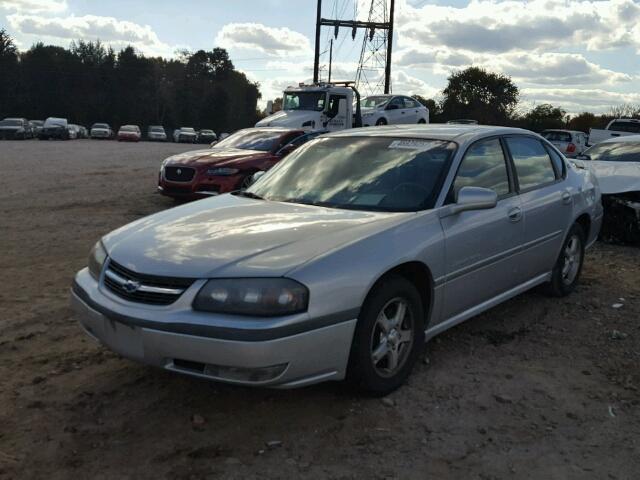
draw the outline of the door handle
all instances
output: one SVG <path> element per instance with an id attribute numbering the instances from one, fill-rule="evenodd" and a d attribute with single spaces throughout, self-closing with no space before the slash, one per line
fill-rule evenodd
<path id="1" fill-rule="evenodd" d="M 515 223 L 516 222 L 520 221 L 522 218 L 522 211 L 519 207 L 515 207 L 508 211 L 508 217 L 510 221 Z"/>
<path id="2" fill-rule="evenodd" d="M 567 205 L 572 203 L 572 197 L 569 191 L 564 191 L 562 195 L 562 200 L 563 204 L 567 204 Z"/>

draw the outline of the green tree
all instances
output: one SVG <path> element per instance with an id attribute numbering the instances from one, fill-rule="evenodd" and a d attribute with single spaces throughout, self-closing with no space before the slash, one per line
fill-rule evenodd
<path id="1" fill-rule="evenodd" d="M 423 105 L 429 110 L 429 114 L 430 122 L 438 122 L 442 114 L 440 106 L 434 99 L 428 99 L 420 95 L 413 95 L 413 98 Z"/>
<path id="2" fill-rule="evenodd" d="M 599 122 L 597 117 L 593 113 L 587 112 L 583 112 L 571 118 L 568 123 L 568 128 L 572 130 L 582 131 L 583 132 L 588 133 L 591 128 L 596 128 Z"/>
<path id="3" fill-rule="evenodd" d="M 525 128 L 538 132 L 547 129 L 565 128 L 566 124 L 565 119 L 566 113 L 562 108 L 554 106 L 550 104 L 542 104 L 535 107 L 524 116 L 524 124 Z"/>
<path id="4" fill-rule="evenodd" d="M 448 85 L 443 91 L 442 111 L 443 121 L 459 118 L 467 118 L 474 119 L 483 124 L 503 125 L 512 117 L 519 100 L 519 89 L 508 76 L 490 72 L 478 67 L 470 67 L 462 71 L 454 73 L 448 78 Z"/>
<path id="5" fill-rule="evenodd" d="M 17 89 L 19 74 L 19 70 L 17 49 L 13 40 L 4 29 L 0 29 L 0 118 L 16 115 L 13 111 L 17 107 L 18 93 Z"/>

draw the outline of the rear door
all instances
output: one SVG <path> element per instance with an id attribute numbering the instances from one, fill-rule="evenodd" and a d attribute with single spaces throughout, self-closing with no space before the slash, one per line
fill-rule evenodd
<path id="1" fill-rule="evenodd" d="M 524 224 L 521 206 L 502 143 L 498 137 L 478 141 L 469 147 L 461 163 L 449 194 L 448 202 L 453 203 L 459 190 L 466 186 L 490 188 L 498 194 L 498 205 L 492 209 L 465 212 L 441 219 L 441 224 L 445 235 L 446 263 L 447 274 L 445 279 L 443 308 L 441 320 L 450 319 L 522 283 L 519 269 L 519 253 L 524 237 Z"/>
<path id="2" fill-rule="evenodd" d="M 547 148 L 539 138 L 522 135 L 514 135 L 505 137 L 505 142 L 515 170 L 517 184 L 521 199 L 524 218 L 524 243 L 520 267 L 526 281 L 551 271 L 556 261 L 573 215 L 573 196 L 579 193 L 565 183 L 566 167 L 563 161 L 551 148 Z"/>

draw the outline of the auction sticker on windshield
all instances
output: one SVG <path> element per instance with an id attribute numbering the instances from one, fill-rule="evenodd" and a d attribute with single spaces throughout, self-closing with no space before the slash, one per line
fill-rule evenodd
<path id="1" fill-rule="evenodd" d="M 428 150 L 432 148 L 437 145 L 441 145 L 441 142 L 426 141 L 418 140 L 394 140 L 388 147 L 388 149 L 406 149 L 424 151 Z"/>

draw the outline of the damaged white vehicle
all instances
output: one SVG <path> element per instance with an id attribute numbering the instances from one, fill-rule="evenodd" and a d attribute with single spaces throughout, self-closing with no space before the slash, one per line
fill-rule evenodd
<path id="1" fill-rule="evenodd" d="M 577 166 L 590 169 L 598 179 L 602 194 L 602 199 L 605 215 L 601 235 L 605 240 L 626 243 L 640 243 L 640 135 L 632 135 L 623 137 L 611 138 L 591 147 L 573 161 Z"/>

